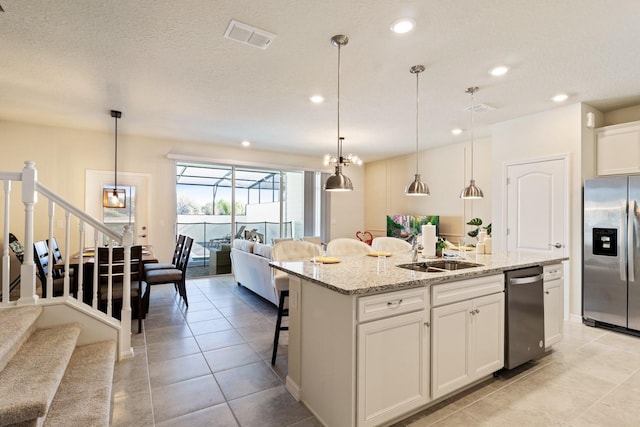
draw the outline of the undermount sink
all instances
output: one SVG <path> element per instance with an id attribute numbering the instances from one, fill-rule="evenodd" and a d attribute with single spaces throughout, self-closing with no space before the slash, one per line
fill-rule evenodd
<path id="1" fill-rule="evenodd" d="M 439 260 L 435 261 L 429 261 L 397 265 L 399 267 L 416 271 L 427 272 L 441 272 L 465 269 L 470 268 L 484 266 L 480 264 L 470 262 L 451 260 Z"/>

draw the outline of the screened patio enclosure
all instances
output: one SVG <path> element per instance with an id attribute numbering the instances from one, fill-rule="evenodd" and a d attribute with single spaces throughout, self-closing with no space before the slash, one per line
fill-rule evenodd
<path id="1" fill-rule="evenodd" d="M 261 169 L 221 165 L 212 165 L 185 163 L 176 163 L 177 233 L 187 235 L 195 239 L 189 266 L 189 276 L 198 276 L 231 273 L 230 246 L 234 238 L 247 239 L 267 244 L 278 238 L 299 238 L 303 236 L 304 226 L 304 172 Z"/>

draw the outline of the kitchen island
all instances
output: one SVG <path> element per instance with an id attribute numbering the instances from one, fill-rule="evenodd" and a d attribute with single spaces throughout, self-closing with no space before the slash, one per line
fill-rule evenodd
<path id="1" fill-rule="evenodd" d="M 558 266 L 567 257 L 519 252 L 505 254 L 483 255 L 467 254 L 467 260 L 482 265 L 468 269 L 429 273 L 396 267 L 411 262 L 411 254 L 394 255 L 383 260 L 376 257 L 345 257 L 337 264 L 318 264 L 308 261 L 271 263 L 273 267 L 289 274 L 289 336 L 287 388 L 294 397 L 304 402 L 322 423 L 328 426 L 367 426 L 388 425 L 441 400 L 489 376 L 504 367 L 504 271 L 534 266 Z"/>

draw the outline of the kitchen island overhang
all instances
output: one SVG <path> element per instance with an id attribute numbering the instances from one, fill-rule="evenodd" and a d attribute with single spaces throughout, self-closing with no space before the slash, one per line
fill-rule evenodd
<path id="1" fill-rule="evenodd" d="M 426 273 L 399 268 L 397 265 L 411 263 L 411 255 L 407 253 L 394 255 L 387 258 L 385 270 L 378 269 L 378 261 L 376 257 L 361 256 L 343 257 L 340 262 L 329 264 L 314 263 L 310 260 L 278 262 L 274 261 L 270 262 L 271 267 L 339 293 L 347 295 L 362 295 L 399 290 L 494 274 L 500 274 L 506 271 L 523 268 L 556 264 L 569 260 L 569 257 L 552 254 L 543 254 L 534 252 L 514 251 L 513 252 L 485 255 L 470 253 L 463 259 L 483 265 L 467 269 L 442 272 Z M 435 260 L 438 258 L 420 258 L 421 261 Z"/>

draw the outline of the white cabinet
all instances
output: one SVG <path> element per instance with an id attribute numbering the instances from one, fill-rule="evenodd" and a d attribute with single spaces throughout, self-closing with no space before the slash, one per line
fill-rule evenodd
<path id="1" fill-rule="evenodd" d="M 608 175 L 640 173 L 640 121 L 626 123 L 603 127 L 596 130 L 597 171 L 597 175 Z"/>
<path id="2" fill-rule="evenodd" d="M 496 275 L 433 286 L 433 305 L 442 304 L 432 309 L 432 398 L 441 397 L 504 367 L 504 275 Z"/>
<path id="3" fill-rule="evenodd" d="M 428 302 L 428 292 L 423 288 L 418 290 L 412 290 L 361 298 L 359 302 L 359 319 L 376 319 L 357 326 L 357 372 L 358 426 L 374 426 L 382 424 L 421 406 L 429 402 L 430 346 L 430 336 Z"/>
<path id="4" fill-rule="evenodd" d="M 562 339 L 563 305 L 563 268 L 562 264 L 543 266 L 544 288 L 544 322 L 545 344 L 545 349 L 549 349 L 554 344 L 558 342 Z"/>

